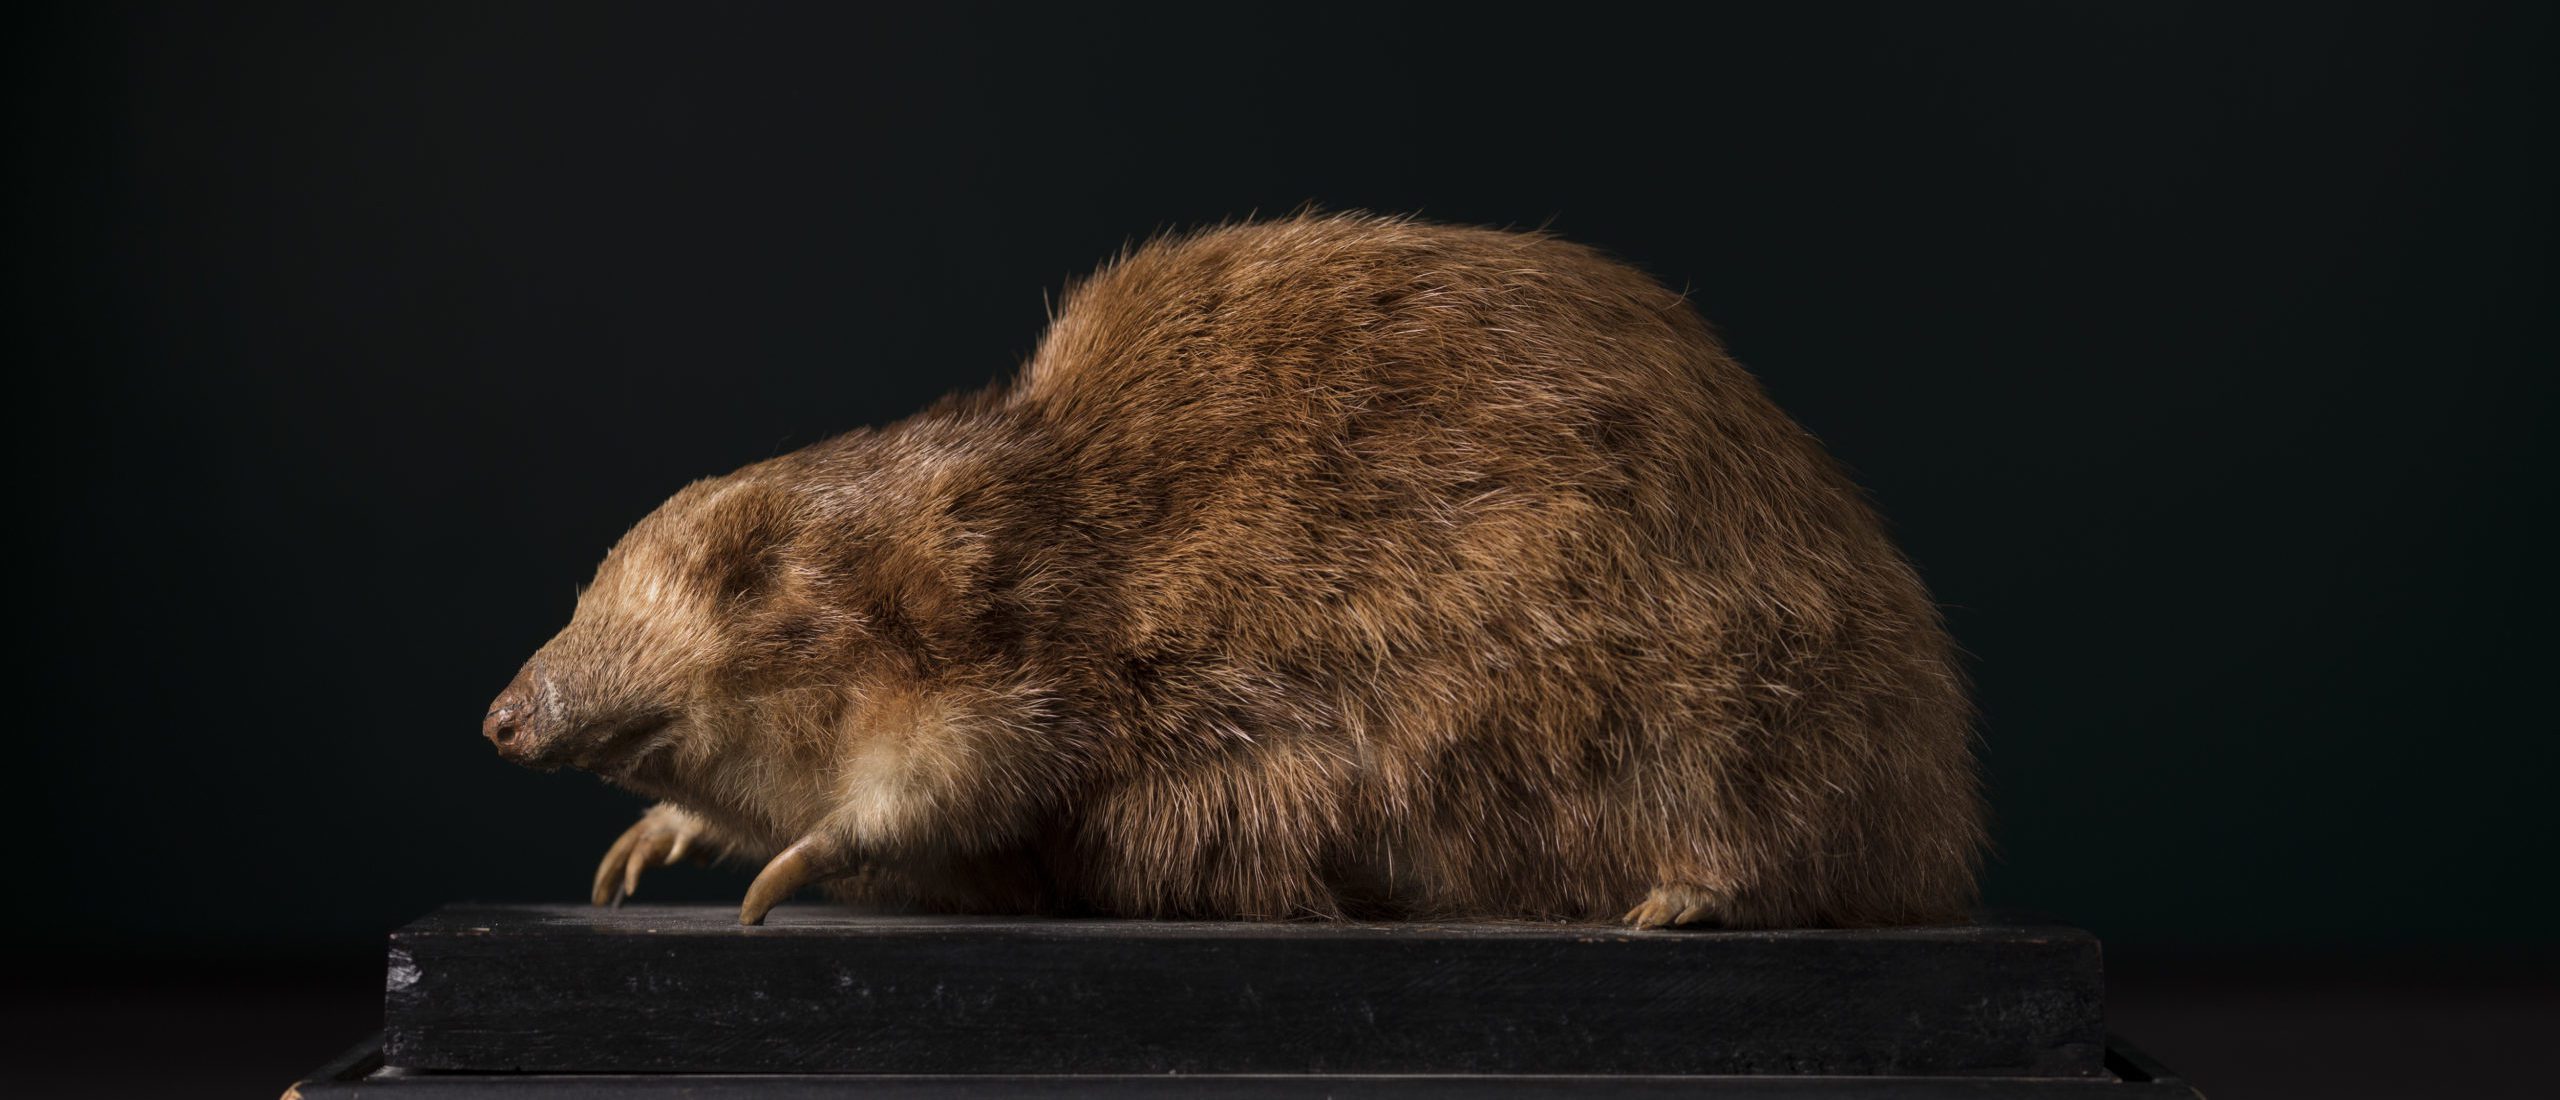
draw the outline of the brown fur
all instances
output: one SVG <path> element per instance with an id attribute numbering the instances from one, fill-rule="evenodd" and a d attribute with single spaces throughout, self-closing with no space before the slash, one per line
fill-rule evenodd
<path id="1" fill-rule="evenodd" d="M 582 763 L 666 803 L 616 849 L 665 857 L 674 837 L 759 861 L 804 837 L 829 857 L 840 895 L 945 908 L 1219 917 L 1509 916 L 1766 926 L 1930 921 L 1955 916 L 1971 899 L 1982 829 L 1965 694 L 1934 604 L 1850 481 L 1721 348 L 1682 297 L 1596 252 L 1547 237 L 1368 217 L 1305 217 L 1201 232 L 1136 248 L 1074 290 L 1016 381 L 685 488 L 614 547 L 566 628 L 518 681 L 531 763 Z"/>

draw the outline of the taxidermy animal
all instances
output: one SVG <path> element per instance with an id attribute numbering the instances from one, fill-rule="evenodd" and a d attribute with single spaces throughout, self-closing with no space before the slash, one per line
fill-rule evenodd
<path id="1" fill-rule="evenodd" d="M 757 867 L 741 921 L 814 884 L 851 903 L 927 910 L 1214 918 L 1531 918 L 1752 927 L 1923 922 L 1956 918 L 1972 898 L 1983 833 L 1966 692 L 1936 606 L 1852 482 L 1723 349 L 1682 296 L 1598 252 L 1546 236 L 1374 217 L 1310 215 L 1159 240 L 1124 254 L 1069 292 L 1013 381 L 683 488 L 611 548 L 564 630 L 537 651 L 487 712 L 483 733 L 518 764 L 581 767 L 658 802 L 610 848 L 592 883 L 597 902 L 619 901 L 646 868 L 705 853 Z"/>

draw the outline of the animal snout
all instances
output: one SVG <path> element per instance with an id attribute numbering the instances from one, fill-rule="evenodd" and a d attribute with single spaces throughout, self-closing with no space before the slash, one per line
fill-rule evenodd
<path id="1" fill-rule="evenodd" d="M 536 702 L 530 663 L 496 698 L 484 717 L 483 734 L 497 749 L 502 756 L 519 761 L 533 755 L 541 739 L 532 728 Z"/>

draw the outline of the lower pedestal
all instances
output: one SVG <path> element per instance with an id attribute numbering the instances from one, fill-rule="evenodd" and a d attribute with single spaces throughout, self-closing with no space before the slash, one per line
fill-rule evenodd
<path id="1" fill-rule="evenodd" d="M 860 916 L 822 907 L 784 907 L 761 928 L 739 928 L 727 907 L 448 906 L 391 936 L 383 1041 L 298 1086 L 303 1097 L 392 1091 L 491 1096 L 651 1095 L 738 1096 L 1422 1095 L 1620 1094 L 2028 1096 L 2108 1094 L 2191 1095 L 2191 1090 L 2105 1037 L 2099 944 L 2084 931 L 2035 919 L 1987 914 L 1963 925 L 1853 930 L 1636 932 L 1612 927 L 1514 923 L 1385 924 L 1192 922 Z"/>

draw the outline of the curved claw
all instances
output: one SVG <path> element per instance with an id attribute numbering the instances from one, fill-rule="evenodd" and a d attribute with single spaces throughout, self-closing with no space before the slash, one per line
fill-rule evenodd
<path id="1" fill-rule="evenodd" d="M 621 835 L 606 853 L 595 874 L 591 889 L 591 903 L 598 906 L 617 905 L 626 897 L 635 894 L 641 874 L 650 867 L 670 865 L 686 856 L 701 826 L 695 819 L 672 807 L 663 805 L 652 809 Z"/>
<path id="2" fill-rule="evenodd" d="M 591 905 L 600 906 L 618 903 L 623 892 L 619 889 L 630 852 L 636 847 L 647 826 L 646 820 L 631 826 L 613 844 L 603 858 L 595 873 L 591 891 Z"/>
<path id="3" fill-rule="evenodd" d="M 750 886 L 741 907 L 739 921 L 742 926 L 761 925 L 770 910 L 806 886 L 842 875 L 843 869 L 823 858 L 824 849 L 816 836 L 802 838 L 774 857 L 760 872 Z"/>

